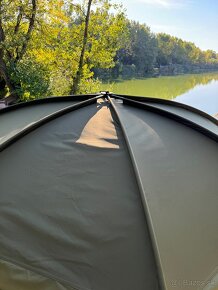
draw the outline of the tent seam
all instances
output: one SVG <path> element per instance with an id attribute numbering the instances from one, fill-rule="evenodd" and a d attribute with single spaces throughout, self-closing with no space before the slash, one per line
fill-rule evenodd
<path id="1" fill-rule="evenodd" d="M 161 289 L 166 289 L 166 285 L 162 270 L 161 262 L 159 253 L 155 236 L 152 224 L 149 210 L 147 202 L 145 196 L 145 190 L 142 183 L 138 168 L 129 140 L 124 127 L 122 123 L 117 110 L 113 102 L 109 96 L 109 100 L 116 115 L 120 124 L 126 143 L 130 158 L 135 175 L 138 185 L 144 210 L 146 221 L 148 225 L 151 242 L 156 264 L 159 281 Z"/>

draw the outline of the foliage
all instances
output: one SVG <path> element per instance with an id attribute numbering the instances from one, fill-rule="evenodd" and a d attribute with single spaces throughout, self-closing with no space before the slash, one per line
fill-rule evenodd
<path id="1" fill-rule="evenodd" d="M 206 51 L 202 51 L 193 43 L 185 41 L 176 37 L 174 37 L 164 33 L 157 34 L 158 48 L 158 52 L 157 61 L 158 65 L 181 64 L 218 64 L 218 54 L 215 52 L 210 50 Z"/>
<path id="2" fill-rule="evenodd" d="M 148 26 L 132 21 L 134 22 L 130 22 L 129 26 L 130 32 L 130 49 L 132 52 L 132 64 L 134 64 L 139 75 L 143 75 L 147 73 L 152 70 L 154 62 L 155 62 L 157 51 L 157 43 L 155 37 L 155 35 L 151 32 L 149 27 Z"/>
<path id="3" fill-rule="evenodd" d="M 16 0 L 12 1 L 6 0 L 0 0 L 0 74 L 9 90 L 10 94 L 14 96 L 15 100 L 19 98 L 21 99 L 36 98 L 42 96 L 42 94 L 46 93 L 48 86 L 48 72 L 44 65 L 36 60 L 31 54 L 31 49 L 38 44 L 33 42 L 33 33 L 39 29 L 42 23 L 47 21 L 46 17 L 49 12 L 51 3 L 55 2 L 54 0 L 50 1 L 46 0 Z"/>
<path id="4" fill-rule="evenodd" d="M 116 60 L 116 66 L 108 72 L 100 70 L 95 71 L 97 76 L 109 79 L 140 77 L 148 76 L 150 74 L 155 74 L 164 66 L 169 66 L 168 74 L 172 74 L 176 65 L 184 67 L 182 68 L 179 67 L 181 72 L 196 72 L 198 65 L 201 72 L 204 69 L 218 69 L 218 54 L 212 50 L 202 51 L 192 43 L 169 35 L 164 33 L 160 33 L 155 36 L 145 24 L 140 24 L 134 21 L 128 21 L 128 33 L 129 37 L 126 46 L 118 51 L 115 58 Z"/>
<path id="5" fill-rule="evenodd" d="M 152 33 L 147 25 L 128 20 L 122 6 L 115 4 L 110 0 L 87 0 L 76 2 L 69 0 L 0 0 L 0 98 L 10 94 L 22 100 L 43 97 L 49 95 L 65 95 L 71 92 L 76 79 L 78 83 L 75 93 L 95 92 L 99 90 L 100 79 L 125 77 L 129 78 L 145 76 L 164 66 L 179 65 L 186 65 L 188 70 L 190 65 L 205 65 L 211 68 L 218 67 L 218 54 L 212 50 L 202 51 L 193 44 L 172 36 L 162 33 L 156 35 Z M 87 13 L 89 13 L 89 20 L 87 24 Z M 86 9 L 90 3 L 90 10 Z M 79 72 L 79 78 L 75 78 Z"/>
<path id="6" fill-rule="evenodd" d="M 44 65 L 40 63 L 38 63 L 34 60 L 27 58 L 25 58 L 16 65 L 16 67 L 11 66 L 10 71 L 11 79 L 15 85 L 16 91 L 18 95 L 21 100 L 25 100 L 32 99 L 41 98 L 41 96 L 45 95 L 48 90 L 49 86 L 49 73 Z"/>
<path id="7" fill-rule="evenodd" d="M 72 35 L 73 33 L 73 29 L 77 28 L 77 36 L 75 43 L 78 47 L 79 52 L 84 45 L 84 40 L 86 37 L 85 50 L 83 55 L 80 54 L 80 58 L 76 61 L 81 63 L 81 55 L 83 64 L 82 77 L 90 83 L 90 81 L 93 76 L 93 68 L 102 68 L 107 69 L 112 67 L 115 65 L 114 58 L 118 49 L 124 44 L 126 24 L 126 20 L 121 7 L 117 5 L 111 4 L 109 0 L 97 0 L 94 4 L 89 16 L 88 31 L 86 36 L 83 36 L 83 32 L 87 24 L 86 16 L 84 19 L 85 12 L 83 8 L 79 9 L 79 15 L 78 13 L 71 14 L 72 28 Z M 84 92 L 83 87 L 84 82 L 81 82 L 80 87 L 80 93 Z M 110 12 L 111 9 L 115 10 L 116 14 Z"/>
<path id="8" fill-rule="evenodd" d="M 87 5 L 87 1 L 82 1 L 82 4 L 75 4 L 68 0 L 37 0 L 16 0 L 12 1 L 4 0 L 0 0 L 0 60 L 4 65 L 4 69 L 0 73 L 11 93 L 22 99 L 43 97 L 49 94 L 56 95 L 69 94 L 74 79 L 78 68 L 80 54 L 83 42 L 84 21 L 84 17 Z M 117 50 L 121 47 L 125 33 L 126 20 L 122 8 L 118 5 L 111 4 L 110 0 L 94 0 L 90 15 L 90 25 L 88 33 L 87 47 L 84 56 L 84 62 L 82 66 L 82 78 L 79 85 L 79 89 L 77 93 L 83 93 L 98 90 L 99 81 L 93 78 L 94 74 L 92 70 L 94 67 L 105 68 L 113 67 L 115 63 L 114 58 Z M 1 37 L 1 29 L 4 33 L 4 37 Z"/>

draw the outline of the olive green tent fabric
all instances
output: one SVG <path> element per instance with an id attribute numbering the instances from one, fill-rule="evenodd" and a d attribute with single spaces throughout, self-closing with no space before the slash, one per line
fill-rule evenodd
<path id="1" fill-rule="evenodd" d="M 75 102 L 63 101 L 63 102 L 39 104 L 32 105 L 31 107 L 27 106 L 28 107 L 22 107 L 12 111 L 2 114 L 0 114 L 0 143 L 4 141 L 9 136 L 11 136 L 15 134 L 20 130 L 21 130 L 25 127 L 37 121 L 42 118 L 59 110 L 67 107 L 76 103 L 78 102 Z"/>
<path id="2" fill-rule="evenodd" d="M 174 114 L 176 116 L 184 118 L 204 128 L 213 133 L 218 135 L 218 122 L 215 118 L 208 114 L 195 108 L 178 102 L 163 99 L 147 97 L 131 96 L 120 95 L 122 96 L 112 94 L 111 97 L 124 98 L 128 100 L 129 99 L 133 101 L 140 102 L 151 107 L 153 107 L 161 110 L 167 112 Z"/>
<path id="3" fill-rule="evenodd" d="M 218 243 L 218 178 L 218 147 L 216 142 L 196 131 L 175 121 L 141 109 L 123 105 L 120 101 L 112 100 L 127 138 L 129 147 L 141 187 L 141 192 L 152 234 L 154 243 L 161 268 L 165 289 L 171 290 L 188 289 L 218 289 L 217 281 L 212 278 L 218 274 L 217 264 L 218 260 L 218 253 L 217 249 Z"/>
<path id="4" fill-rule="evenodd" d="M 65 114 L 36 128 L 7 147 L 2 146 L 0 154 L 0 290 L 128 290 L 157 290 L 161 289 L 218 290 L 217 268 L 218 222 L 217 210 L 218 200 L 218 148 L 216 138 L 217 126 L 208 119 L 184 109 L 152 102 L 147 104 L 186 118 L 214 133 L 207 136 L 184 124 L 180 123 L 181 119 L 174 120 L 156 113 L 147 111 L 145 107 L 137 108 L 106 96 L 105 100 L 100 98 L 98 102 Z M 26 127 L 59 110 L 73 104 L 72 102 L 57 102 L 57 103 L 34 105 L 16 109 L 0 115 L 0 146 L 9 138 L 20 132 Z"/>
<path id="5" fill-rule="evenodd" d="M 1 186 L 0 209 L 0 258 L 15 264 L 65 285 L 80 290 L 130 290 L 159 289 L 159 285 L 153 251 L 138 187 L 129 155 L 120 127 L 107 102 L 90 105 L 60 117 L 31 132 L 0 153 L 0 182 Z"/>
<path id="6" fill-rule="evenodd" d="M 42 276 L 29 270 L 14 264 L 10 263 L 6 261 L 0 260 L 0 289 L 3 290 L 59 290 L 77 290 L 70 287 L 66 287 L 62 285 L 54 280 Z"/>
<path id="7" fill-rule="evenodd" d="M 153 106 L 172 113 L 185 118 L 199 125 L 216 134 L 218 134 L 218 126 L 214 123 L 212 122 L 208 119 L 203 116 L 196 113 L 188 110 L 182 107 L 178 107 L 171 105 L 162 104 L 158 103 L 148 103 L 150 102 L 146 103 L 150 106 Z"/>

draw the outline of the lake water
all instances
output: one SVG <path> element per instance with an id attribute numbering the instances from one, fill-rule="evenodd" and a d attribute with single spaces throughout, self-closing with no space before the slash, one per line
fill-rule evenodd
<path id="1" fill-rule="evenodd" d="M 102 84 L 101 89 L 103 91 L 112 91 L 113 93 L 130 95 L 137 96 L 145 96 L 154 97 L 172 100 L 190 105 L 208 113 L 208 114 L 215 115 L 218 113 L 218 71 L 217 73 L 193 74 L 184 75 L 176 76 L 169 76 L 153 78 L 139 79 L 125 80 L 117 81 L 112 83 Z"/>

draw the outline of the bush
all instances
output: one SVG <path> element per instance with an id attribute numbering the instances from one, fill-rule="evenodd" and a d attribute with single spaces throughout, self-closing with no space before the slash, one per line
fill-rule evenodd
<path id="1" fill-rule="evenodd" d="M 25 100 L 41 98 L 45 97 L 49 87 L 49 72 L 42 63 L 38 63 L 34 60 L 30 58 L 25 58 L 17 64 L 10 66 L 10 73 L 12 77 L 12 80 L 15 85 L 16 89 L 16 93 L 17 93 L 21 100 Z"/>

